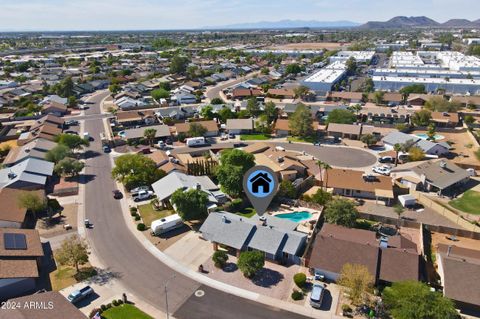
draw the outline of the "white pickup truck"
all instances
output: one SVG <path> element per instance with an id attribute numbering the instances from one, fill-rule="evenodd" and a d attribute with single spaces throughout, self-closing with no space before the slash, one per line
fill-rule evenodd
<path id="1" fill-rule="evenodd" d="M 153 191 L 148 191 L 142 190 L 137 193 L 132 195 L 134 201 L 137 202 L 145 200 L 147 200 L 153 197 L 154 193 Z"/>

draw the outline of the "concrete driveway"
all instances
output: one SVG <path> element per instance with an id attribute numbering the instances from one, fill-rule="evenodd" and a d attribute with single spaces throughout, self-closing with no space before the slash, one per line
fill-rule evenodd
<path id="1" fill-rule="evenodd" d="M 183 237 L 164 251 L 165 253 L 181 263 L 188 266 L 193 270 L 197 270 L 199 265 L 202 264 L 212 256 L 213 252 L 213 247 L 211 242 L 199 238 L 200 233 L 196 233 L 193 231 L 191 231 Z"/>

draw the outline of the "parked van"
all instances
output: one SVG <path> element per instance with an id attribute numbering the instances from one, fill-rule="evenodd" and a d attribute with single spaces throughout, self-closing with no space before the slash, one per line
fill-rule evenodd
<path id="1" fill-rule="evenodd" d="M 315 308 L 321 308 L 324 294 L 325 293 L 325 289 L 323 285 L 321 284 L 314 284 L 311 292 L 310 299 L 310 305 Z"/>
<path id="2" fill-rule="evenodd" d="M 193 138 L 187 138 L 186 141 L 186 145 L 189 147 L 194 147 L 207 145 L 206 141 L 204 137 L 195 137 Z"/>
<path id="3" fill-rule="evenodd" d="M 152 222 L 150 227 L 153 235 L 157 235 L 157 236 L 172 230 L 180 227 L 183 226 L 183 222 L 179 215 L 178 214 L 174 214 L 158 220 L 156 220 Z"/>

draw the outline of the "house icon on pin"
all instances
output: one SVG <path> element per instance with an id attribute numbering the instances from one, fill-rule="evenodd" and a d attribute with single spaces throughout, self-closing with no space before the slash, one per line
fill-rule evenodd
<path id="1" fill-rule="evenodd" d="M 253 177 L 249 180 L 252 186 L 252 192 L 255 193 L 259 193 L 260 186 L 262 189 L 262 193 L 266 193 L 265 194 L 270 192 L 270 183 L 272 183 L 272 179 L 268 177 L 268 173 L 259 173 Z"/>

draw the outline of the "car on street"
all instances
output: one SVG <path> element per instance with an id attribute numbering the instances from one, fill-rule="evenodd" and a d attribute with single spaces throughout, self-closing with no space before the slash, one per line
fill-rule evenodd
<path id="1" fill-rule="evenodd" d="M 391 172 L 391 168 L 389 166 L 383 165 L 385 166 L 375 166 L 372 168 L 373 172 L 377 173 L 382 175 L 389 176 Z"/>
<path id="2" fill-rule="evenodd" d="M 94 291 L 90 286 L 86 286 L 78 290 L 73 291 L 72 293 L 68 295 L 67 299 L 72 303 L 76 303 L 80 301 L 93 294 L 95 292 Z"/>
<path id="3" fill-rule="evenodd" d="M 141 191 L 136 194 L 132 196 L 134 201 L 134 202 L 138 202 L 150 199 L 153 197 L 154 193 L 153 191 Z"/>
<path id="4" fill-rule="evenodd" d="M 315 308 L 321 308 L 324 294 L 325 294 L 325 289 L 323 285 L 324 284 L 314 283 L 312 289 L 310 296 L 310 305 Z"/>
<path id="5" fill-rule="evenodd" d="M 80 123 L 76 120 L 68 120 L 64 122 L 64 125 L 69 126 L 75 126 L 79 124 Z"/>
<path id="6" fill-rule="evenodd" d="M 235 134 L 231 133 L 229 133 L 228 136 L 230 139 L 234 139 L 235 138 Z"/>
<path id="7" fill-rule="evenodd" d="M 394 158 L 391 156 L 382 156 L 384 157 L 380 157 L 378 160 L 379 163 L 392 163 L 394 162 Z"/>
<path id="8" fill-rule="evenodd" d="M 120 192 L 122 191 L 116 190 L 114 190 L 112 191 L 114 199 L 121 199 L 123 196 L 124 195 Z"/>

